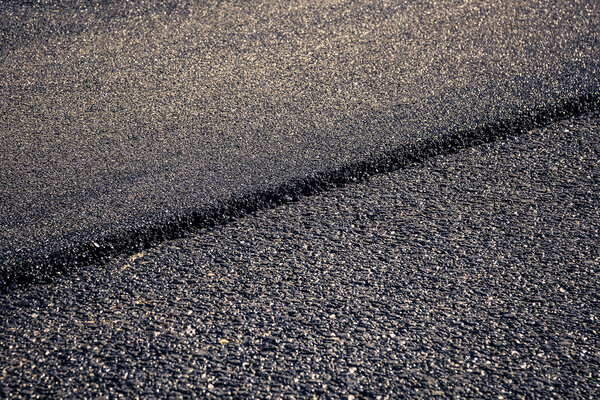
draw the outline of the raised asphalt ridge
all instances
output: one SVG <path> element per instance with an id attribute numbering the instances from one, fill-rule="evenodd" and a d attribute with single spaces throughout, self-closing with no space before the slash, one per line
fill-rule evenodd
<path id="1" fill-rule="evenodd" d="M 408 165 L 424 161 L 432 157 L 451 153 L 469 147 L 503 138 L 519 135 L 537 127 L 542 127 L 569 117 L 599 109 L 598 95 L 590 95 L 574 100 L 569 99 L 559 106 L 533 112 L 510 121 L 500 121 L 492 126 L 482 127 L 471 131 L 454 133 L 428 139 L 384 153 L 373 158 L 352 163 L 332 171 L 319 172 L 306 179 L 290 181 L 272 190 L 253 193 L 247 196 L 240 196 L 216 206 L 194 211 L 186 215 L 179 215 L 174 220 L 152 224 L 117 235 L 102 238 L 81 246 L 70 246 L 65 250 L 39 256 L 9 267 L 2 277 L 4 281 L 3 291 L 16 284 L 33 283 L 47 281 L 57 275 L 68 273 L 79 267 L 101 262 L 109 257 L 148 248 L 163 241 L 179 238 L 194 230 L 206 228 L 231 221 L 244 215 L 262 209 L 269 208 L 332 188 L 342 186 L 352 182 L 358 182 L 375 174 L 389 172 Z"/>
<path id="2" fill-rule="evenodd" d="M 152 2 L 120 4 L 53 3 L 36 4 L 3 3 L 0 102 L 0 219 L 0 256 L 2 285 L 41 278 L 115 254 L 131 251 L 249 211 L 424 158 L 525 130 L 597 107 L 600 84 L 599 33 L 600 7 L 596 1 L 558 2 L 364 2 L 204 2 L 162 6 Z"/>

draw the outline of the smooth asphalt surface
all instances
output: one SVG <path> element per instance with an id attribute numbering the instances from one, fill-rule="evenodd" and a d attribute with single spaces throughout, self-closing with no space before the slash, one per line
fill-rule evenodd
<path id="1" fill-rule="evenodd" d="M 105 255 L 132 251 L 231 215 L 283 200 L 296 192 L 361 175 L 373 159 L 386 166 L 405 145 L 421 144 L 423 153 L 433 153 L 453 142 L 444 135 L 495 135 L 495 123 L 502 120 L 510 129 L 582 111 L 580 102 L 598 104 L 600 89 L 600 1 L 307 1 L 94 2 L 49 0 L 37 2 L 1 2 L 0 16 L 0 285 L 33 279 L 93 262 Z"/>
<path id="2" fill-rule="evenodd" d="M 135 256 L 118 258 L 46 285 L 32 285 L 0 297 L 0 395 L 12 398 L 55 397 L 104 398 L 184 398 L 196 396 L 208 398 L 545 398 L 598 399 L 600 388 L 600 113 L 570 119 L 519 137 L 469 149 L 339 189 L 250 215 L 237 221 L 178 240 L 169 241 Z"/>

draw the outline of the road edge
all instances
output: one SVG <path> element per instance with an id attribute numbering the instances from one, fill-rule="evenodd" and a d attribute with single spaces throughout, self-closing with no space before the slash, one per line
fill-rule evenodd
<path id="1" fill-rule="evenodd" d="M 363 181 L 376 174 L 391 172 L 407 166 L 421 163 L 430 158 L 455 153 L 463 149 L 522 134 L 535 128 L 543 127 L 568 118 L 600 110 L 600 91 L 567 98 L 550 105 L 524 110 L 506 119 L 471 129 L 437 133 L 425 139 L 421 139 L 369 158 L 356 161 L 328 171 L 316 172 L 305 178 L 291 180 L 274 188 L 236 197 L 215 206 L 201 208 L 161 221 L 133 229 L 125 229 L 119 233 L 104 237 L 91 238 L 87 243 L 72 246 L 51 253 L 0 260 L 0 293 L 4 294 L 15 288 L 49 281 L 58 276 L 67 275 L 83 267 L 103 262 L 113 257 L 132 254 L 165 241 L 181 238 L 194 231 L 215 227 L 257 211 L 270 208 L 352 183 Z"/>

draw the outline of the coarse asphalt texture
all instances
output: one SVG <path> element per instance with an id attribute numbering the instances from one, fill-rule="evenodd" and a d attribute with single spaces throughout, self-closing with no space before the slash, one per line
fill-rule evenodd
<path id="1" fill-rule="evenodd" d="M 388 171 L 409 161 L 464 146 L 463 139 L 478 142 L 512 134 L 598 106 L 600 89 L 600 2 L 595 0 L 549 1 L 484 0 L 362 1 L 235 1 L 161 2 L 157 1 L 103 2 L 45 0 L 33 2 L 4 2 L 0 3 L 0 287 L 64 272 L 115 254 L 134 251 L 235 216 L 383 170 Z"/>
<path id="2" fill-rule="evenodd" d="M 475 147 L 353 184 L 267 210 L 153 248 L 130 257 L 122 257 L 46 284 L 24 286 L 0 297 L 0 395 L 12 398 L 54 397 L 109 398 L 357 398 L 561 398 L 598 399 L 600 389 L 600 112 L 566 120 L 521 136 Z"/>

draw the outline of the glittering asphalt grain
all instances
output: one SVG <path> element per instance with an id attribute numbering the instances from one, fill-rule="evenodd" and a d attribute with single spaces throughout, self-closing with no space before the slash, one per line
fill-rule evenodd
<path id="1" fill-rule="evenodd" d="M 170 237 L 169 223 L 206 219 L 207 211 L 225 202 L 271 191 L 300 178 L 310 180 L 315 172 L 334 170 L 430 137 L 486 126 L 584 95 L 594 94 L 597 104 L 600 87 L 600 4 L 596 1 L 293 1 L 107 2 L 49 1 L 27 3 L 7 2 L 0 5 L 1 49 L 0 68 L 0 247 L 1 278 L 8 279 L 22 267 L 26 273 L 43 276 L 46 268 L 86 258 L 86 251 L 109 254 L 114 247 L 121 250 Z"/>

